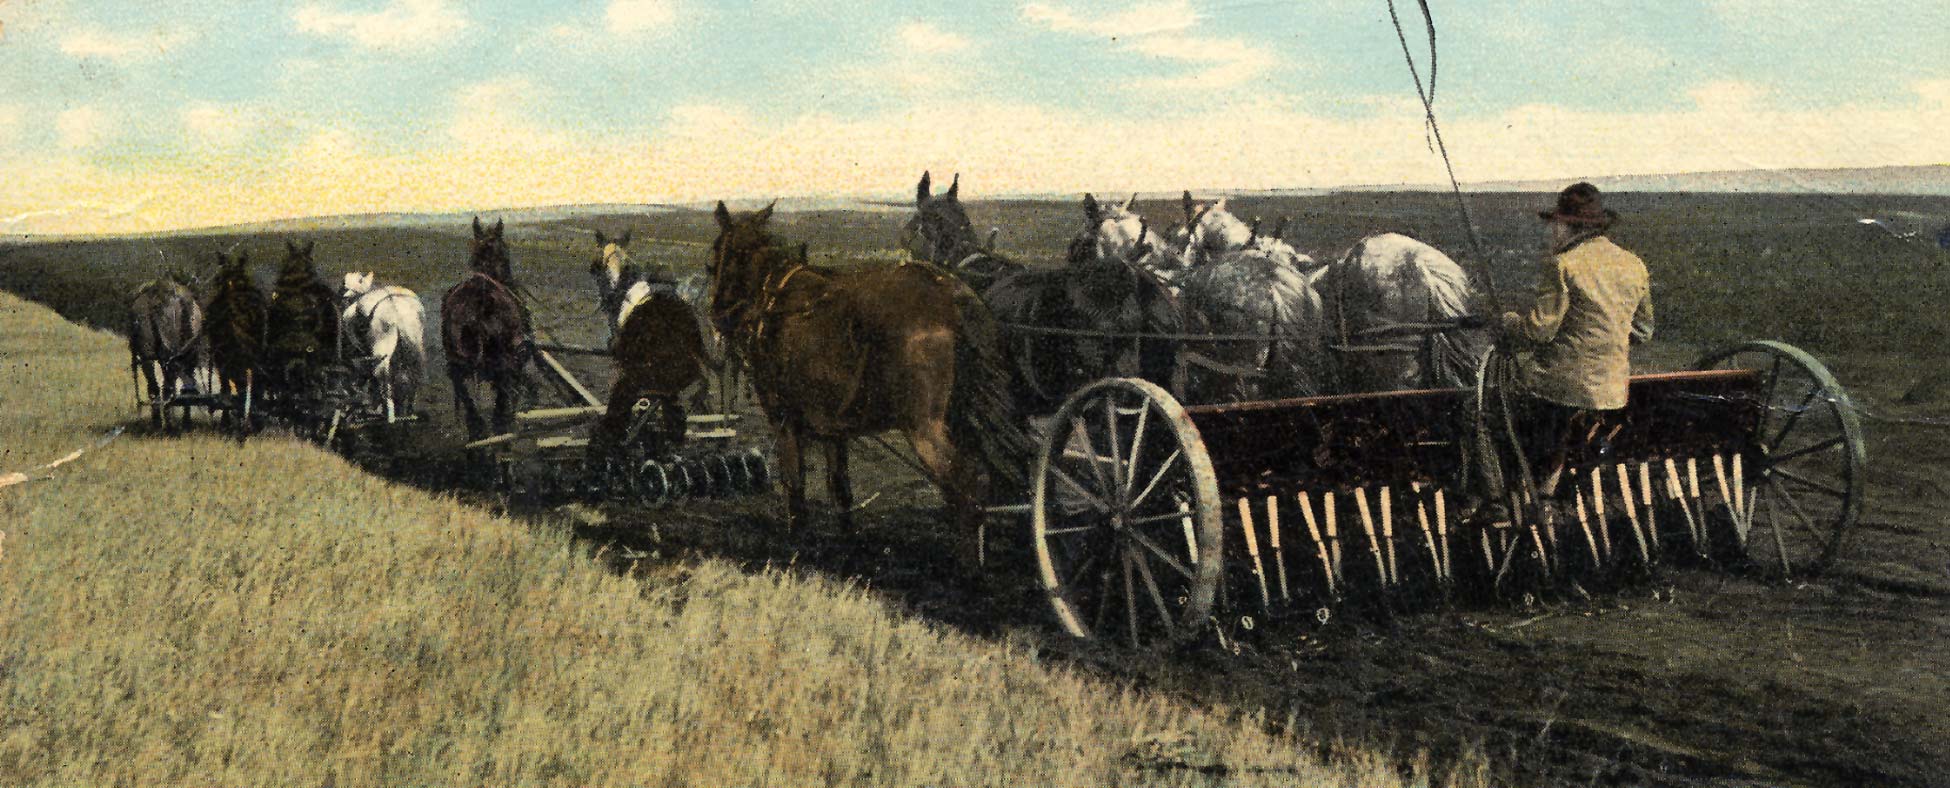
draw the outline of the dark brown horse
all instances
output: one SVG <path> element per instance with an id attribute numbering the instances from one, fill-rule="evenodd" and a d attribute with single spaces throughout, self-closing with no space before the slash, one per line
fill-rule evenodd
<path id="1" fill-rule="evenodd" d="M 659 454 L 681 441 L 687 419 L 678 395 L 695 385 L 699 388 L 693 404 L 704 402 L 703 369 L 718 367 L 706 349 L 703 326 L 695 308 L 676 294 L 675 284 L 630 262 L 626 250 L 630 235 L 628 230 L 614 240 L 596 232 L 599 256 L 589 269 L 597 285 L 601 307 L 611 326 L 610 354 L 617 371 L 605 414 L 590 437 L 589 456 L 594 463 L 618 457 L 638 401 L 648 400 L 656 405 L 658 422 L 651 438 L 669 437 L 673 442 L 650 441 L 644 448 L 651 454 Z"/>
<path id="2" fill-rule="evenodd" d="M 995 252 L 993 231 L 985 243 L 978 240 L 972 223 L 958 199 L 959 175 L 955 175 L 950 187 L 940 195 L 932 195 L 930 173 L 924 172 L 917 186 L 915 214 L 903 228 L 900 238 L 901 245 L 915 260 L 922 260 L 952 271 L 978 293 L 982 293 L 997 282 L 1026 268 L 1023 264 Z"/>
<path id="3" fill-rule="evenodd" d="M 286 242 L 287 254 L 269 298 L 267 336 L 271 389 L 280 397 L 303 396 L 314 389 L 324 369 L 338 360 L 338 290 L 328 285 L 318 273 L 314 262 L 315 240 L 302 243 Z"/>
<path id="4" fill-rule="evenodd" d="M 759 402 L 777 433 L 790 525 L 805 518 L 803 450 L 808 442 L 820 442 L 827 449 L 830 491 L 842 519 L 850 522 L 852 496 L 847 471 L 847 440 L 892 430 L 902 431 L 963 528 L 980 531 L 982 502 L 991 484 L 1021 484 L 1031 445 L 1009 412 L 1006 374 L 997 350 L 994 320 L 971 290 L 935 265 L 919 263 L 841 271 L 809 265 L 805 247 L 792 245 L 766 230 L 772 207 L 734 219 L 721 202 L 714 213 L 721 231 L 712 248 L 713 321 L 750 365 Z"/>
<path id="5" fill-rule="evenodd" d="M 193 373 L 203 365 L 207 350 L 203 334 L 203 313 L 188 285 L 174 276 L 148 282 L 138 288 L 131 301 L 129 333 L 132 372 L 138 368 L 146 385 L 153 427 L 168 428 L 167 402 L 186 386 L 194 391 Z M 184 406 L 181 417 L 186 421 L 190 412 Z"/>
<path id="6" fill-rule="evenodd" d="M 210 349 L 212 363 L 217 375 L 217 393 L 235 398 L 244 417 L 260 404 L 253 401 L 262 391 L 259 373 L 266 358 L 265 335 L 269 300 L 258 286 L 251 271 L 247 252 L 239 252 L 233 259 L 220 252 L 217 257 L 220 268 L 212 296 L 205 308 L 205 331 Z M 226 410 L 223 418 L 230 421 L 234 412 Z M 249 428 L 248 419 L 243 426 Z"/>
<path id="7" fill-rule="evenodd" d="M 525 370 L 534 352 L 528 313 L 513 291 L 511 257 L 503 235 L 503 224 L 499 219 L 491 229 L 484 229 L 477 216 L 474 221 L 469 275 L 445 294 L 441 307 L 443 348 L 458 410 L 462 412 L 471 439 L 486 437 L 488 425 L 481 417 L 469 389 L 470 382 L 484 382 L 493 387 L 495 398 L 492 426 L 497 435 L 512 430 L 518 393 L 525 383 Z"/>

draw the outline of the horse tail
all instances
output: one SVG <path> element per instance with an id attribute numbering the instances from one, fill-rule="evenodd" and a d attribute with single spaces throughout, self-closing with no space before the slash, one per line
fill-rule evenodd
<path id="1" fill-rule="evenodd" d="M 1027 464 L 1034 455 L 1034 443 L 1014 411 L 1009 369 L 1000 348 L 999 329 L 993 316 L 970 288 L 957 286 L 955 300 L 959 318 L 955 339 L 955 373 L 947 408 L 949 437 L 958 450 L 973 452 L 989 473 L 992 487 L 998 480 L 1018 489 L 1027 485 Z"/>

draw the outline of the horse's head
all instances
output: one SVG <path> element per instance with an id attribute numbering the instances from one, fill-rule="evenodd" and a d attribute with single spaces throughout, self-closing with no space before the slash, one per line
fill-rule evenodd
<path id="1" fill-rule="evenodd" d="M 1250 242 L 1254 234 L 1252 227 L 1228 211 L 1226 198 L 1201 206 L 1195 205 L 1189 190 L 1182 195 L 1182 206 L 1185 213 L 1187 229 L 1183 254 L 1188 264 L 1197 264 L 1210 256 L 1241 248 Z"/>
<path id="2" fill-rule="evenodd" d="M 470 245 L 470 269 L 484 273 L 505 284 L 513 285 L 511 256 L 504 237 L 504 223 L 499 218 L 491 228 L 484 227 L 477 215 L 473 222 L 473 235 Z"/>
<path id="3" fill-rule="evenodd" d="M 916 213 L 902 229 L 899 244 L 915 259 L 951 267 L 961 261 L 957 258 L 983 250 L 972 224 L 958 198 L 958 172 L 947 190 L 939 195 L 932 194 L 930 173 L 924 172 L 916 188 Z"/>
<path id="4" fill-rule="evenodd" d="M 1284 240 L 1283 236 L 1289 225 L 1289 219 L 1283 216 L 1276 224 L 1270 234 L 1261 234 L 1255 231 L 1247 246 L 1276 262 L 1303 272 L 1311 270 L 1318 266 L 1310 256 L 1300 252 Z"/>
<path id="5" fill-rule="evenodd" d="M 256 284 L 250 268 L 248 251 L 240 251 L 234 257 L 220 250 L 216 255 L 217 270 L 216 279 L 217 288 L 220 292 L 243 288 L 254 288 Z"/>
<path id="6" fill-rule="evenodd" d="M 372 290 L 376 278 L 372 272 L 354 272 L 346 272 L 343 277 L 341 297 L 348 300 L 352 300 Z"/>
<path id="7" fill-rule="evenodd" d="M 634 267 L 627 249 L 631 240 L 631 230 L 627 229 L 620 235 L 614 238 L 607 237 L 600 229 L 594 232 L 597 249 L 597 254 L 588 270 L 597 283 L 599 292 L 605 301 L 609 300 L 612 294 L 623 288 Z"/>
<path id="8" fill-rule="evenodd" d="M 731 318 L 761 293 L 767 279 L 777 271 L 796 264 L 803 265 L 805 261 L 769 232 L 768 224 L 777 202 L 757 211 L 735 217 L 720 200 L 713 214 L 721 234 L 713 241 L 710 268 L 713 318 L 721 330 L 729 330 Z"/>
<path id="9" fill-rule="evenodd" d="M 1169 259 L 1164 238 L 1151 230 L 1146 219 L 1133 210 L 1136 194 L 1121 205 L 1107 206 L 1098 202 L 1093 195 L 1086 194 L 1084 198 L 1084 228 L 1071 243 L 1069 259 L 1072 263 L 1088 259 L 1117 260 L 1157 274 L 1169 276 L 1177 261 Z"/>
<path id="10" fill-rule="evenodd" d="M 309 282 L 317 279 L 313 253 L 315 249 L 315 240 L 307 240 L 302 244 L 286 239 L 286 257 L 280 268 L 280 281 Z"/>

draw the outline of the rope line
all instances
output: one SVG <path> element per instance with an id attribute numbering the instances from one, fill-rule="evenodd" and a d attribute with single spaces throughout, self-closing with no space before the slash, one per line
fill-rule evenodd
<path id="1" fill-rule="evenodd" d="M 1416 92 L 1425 109 L 1425 120 L 1433 136 L 1452 187 L 1452 191 L 1474 254 L 1479 263 L 1493 314 L 1501 315 L 1502 308 L 1487 254 L 1467 202 L 1464 198 L 1433 109 L 1435 74 L 1436 32 L 1432 14 L 1425 0 L 1418 0 L 1429 33 L 1431 60 L 1428 85 L 1425 89 L 1421 74 L 1415 64 L 1394 0 L 1388 0 L 1388 11 L 1410 71 Z"/>

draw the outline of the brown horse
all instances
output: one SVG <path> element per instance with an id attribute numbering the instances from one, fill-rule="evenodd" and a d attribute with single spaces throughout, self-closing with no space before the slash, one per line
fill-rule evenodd
<path id="1" fill-rule="evenodd" d="M 1008 409 L 1008 379 L 999 353 L 994 321 L 972 290 L 935 265 L 920 263 L 842 271 L 809 265 L 805 246 L 794 246 L 767 231 L 772 206 L 735 219 L 721 202 L 714 213 L 721 232 L 712 245 L 713 321 L 750 365 L 756 396 L 777 434 L 790 526 L 804 522 L 805 510 L 803 451 L 807 442 L 821 442 L 827 450 L 830 491 L 843 521 L 850 523 L 852 496 L 847 471 L 847 440 L 892 430 L 903 431 L 962 528 L 979 532 L 982 500 L 991 484 L 1021 484 L 1031 445 Z"/>
<path id="2" fill-rule="evenodd" d="M 175 276 L 150 281 L 138 288 L 131 300 L 129 334 L 132 373 L 137 368 L 146 384 L 153 427 L 164 428 L 170 427 L 166 403 L 186 386 L 193 391 L 195 387 L 193 374 L 202 364 L 207 351 L 203 335 L 203 314 L 190 288 Z M 189 411 L 184 406 L 181 417 L 187 422 Z"/>
<path id="3" fill-rule="evenodd" d="M 513 291 L 511 258 L 503 234 L 503 224 L 499 219 L 491 229 L 484 229 L 478 217 L 474 219 L 470 261 L 471 274 L 445 293 L 442 304 L 442 339 L 448 373 L 454 392 L 456 407 L 463 415 L 471 439 L 486 437 L 487 429 L 468 388 L 471 381 L 485 382 L 494 389 L 495 401 L 492 426 L 497 435 L 512 430 L 518 393 L 526 381 L 525 370 L 534 352 L 528 313 Z"/>
<path id="4" fill-rule="evenodd" d="M 267 323 L 268 299 L 253 277 L 247 252 L 239 252 L 234 259 L 218 252 L 219 271 L 214 292 L 205 309 L 205 331 L 210 349 L 212 363 L 217 375 L 217 393 L 236 398 L 246 418 L 257 405 L 252 400 L 261 395 L 262 381 L 258 378 L 266 356 L 265 332 Z M 223 417 L 227 422 L 233 418 L 233 410 L 226 410 Z M 242 427 L 248 431 L 250 422 L 246 419 Z"/>
<path id="5" fill-rule="evenodd" d="M 630 240 L 628 230 L 614 240 L 596 232 L 599 255 L 590 270 L 597 285 L 601 307 L 611 327 L 610 353 L 617 371 L 605 414 L 590 437 L 589 458 L 594 463 L 618 457 L 638 401 L 647 399 L 657 406 L 659 423 L 651 438 L 669 437 L 673 442 L 650 441 L 647 453 L 658 454 L 681 442 L 687 418 L 678 396 L 685 390 L 702 382 L 704 368 L 718 368 L 706 348 L 701 321 L 695 309 L 675 293 L 674 283 L 650 274 L 630 261 L 625 248 Z M 693 404 L 705 399 L 702 385 Z"/>

